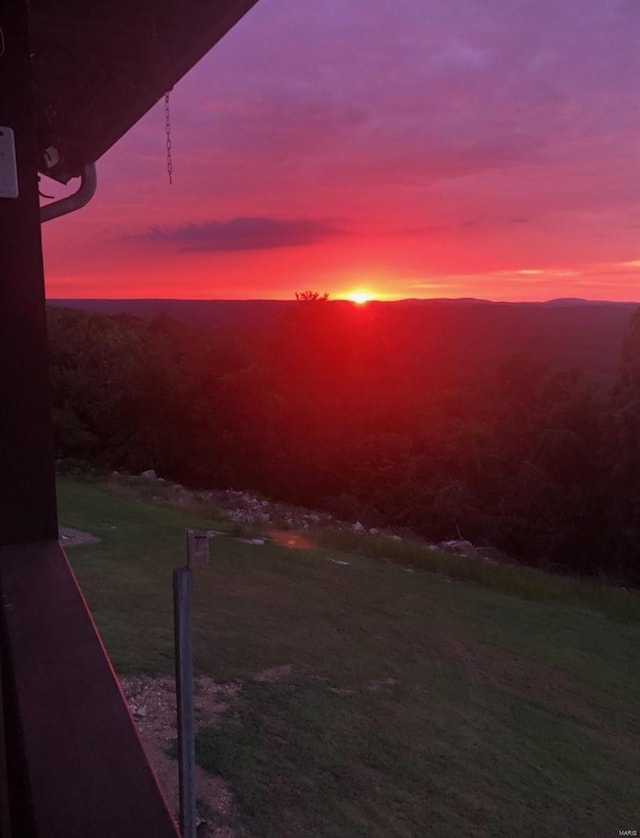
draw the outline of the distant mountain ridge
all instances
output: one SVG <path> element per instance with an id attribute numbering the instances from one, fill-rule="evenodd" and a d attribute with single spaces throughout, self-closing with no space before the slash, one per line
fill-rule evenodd
<path id="1" fill-rule="evenodd" d="M 536 359 L 563 368 L 580 368 L 600 379 L 608 379 L 619 365 L 621 339 L 638 304 L 634 302 L 595 301 L 569 298 L 556 299 L 545 302 L 496 302 L 466 298 L 462 299 L 411 299 L 388 302 L 371 301 L 360 312 L 381 334 L 405 332 L 422 337 L 438 352 L 445 352 L 459 364 L 490 363 L 516 353 L 525 353 Z M 125 314 L 149 320 L 165 315 L 192 328 L 220 331 L 268 330 L 277 329 L 282 319 L 297 306 L 309 304 L 288 300 L 70 299 L 51 299 L 49 305 L 111 315 Z M 352 302 L 339 300 L 329 302 L 336 315 L 352 309 Z"/>

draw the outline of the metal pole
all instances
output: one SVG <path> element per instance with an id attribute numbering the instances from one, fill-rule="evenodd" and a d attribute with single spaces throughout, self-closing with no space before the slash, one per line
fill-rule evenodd
<path id="1" fill-rule="evenodd" d="M 178 723 L 178 751 L 179 773 L 180 830 L 183 838 L 196 838 L 196 802 L 194 776 L 195 751 L 193 686 L 192 594 L 193 590 L 193 573 L 190 568 L 184 567 L 173 570 L 174 621 L 177 707 Z"/>

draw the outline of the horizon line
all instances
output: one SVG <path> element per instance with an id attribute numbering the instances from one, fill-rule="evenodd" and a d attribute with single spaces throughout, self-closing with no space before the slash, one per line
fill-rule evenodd
<path id="1" fill-rule="evenodd" d="M 584 303 L 589 304 L 640 305 L 640 300 L 615 300 L 599 298 L 577 297 L 557 297 L 541 300 L 530 299 L 524 300 L 505 300 L 469 297 L 464 297 L 401 297 L 390 299 L 378 299 L 374 297 L 366 301 L 366 305 L 377 304 L 417 302 L 462 302 L 509 305 L 542 305 L 554 303 Z M 101 296 L 91 297 L 47 297 L 45 302 L 62 302 L 66 301 L 85 302 L 207 302 L 228 302 L 243 303 L 258 302 L 281 303 L 294 303 L 298 302 L 295 298 L 285 297 L 281 298 L 255 297 L 240 298 L 230 297 L 122 297 Z M 359 304 L 346 297 L 330 297 L 326 302 L 333 303 L 349 303 L 355 305 Z"/>

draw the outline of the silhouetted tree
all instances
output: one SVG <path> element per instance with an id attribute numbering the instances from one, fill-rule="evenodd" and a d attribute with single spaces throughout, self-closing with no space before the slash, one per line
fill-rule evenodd
<path id="1" fill-rule="evenodd" d="M 295 293 L 295 297 L 297 301 L 308 302 L 323 302 L 329 300 L 329 292 L 320 293 L 319 291 L 306 290 L 304 291 Z"/>

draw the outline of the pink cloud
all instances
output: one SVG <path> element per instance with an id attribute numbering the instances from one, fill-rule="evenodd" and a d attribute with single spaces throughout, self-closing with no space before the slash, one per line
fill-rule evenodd
<path id="1" fill-rule="evenodd" d="M 83 212 L 44 227 L 49 294 L 58 295 L 70 275 L 79 289 L 83 279 L 104 296 L 136 296 L 152 287 L 167 295 L 176 270 L 190 278 L 178 290 L 188 296 L 216 296 L 216 288 L 252 295 L 261 289 L 273 295 L 288 294 L 282 271 L 296 271 L 300 286 L 345 281 L 365 270 L 398 293 L 433 273 L 449 284 L 447 277 L 477 277 L 476 297 L 495 285 L 492 272 L 525 268 L 540 259 L 567 272 L 555 280 L 570 294 L 579 281 L 570 269 L 581 264 L 616 264 L 637 259 L 640 191 L 639 6 L 625 0 L 588 4 L 575 0 L 539 0 L 535 5 L 496 0 L 480 4 L 472 0 L 308 0 L 262 0 L 172 93 L 173 187 L 166 185 L 163 109 L 161 103 L 100 162 L 98 197 Z M 220 229 L 233 218 L 302 219 L 336 218 L 351 234 L 336 241 L 328 237 L 294 253 L 272 250 L 258 257 L 231 255 L 216 247 L 206 254 L 183 254 L 178 240 L 172 253 L 153 240 L 130 242 L 147 229 Z M 594 295 L 621 292 L 607 273 Z"/>

